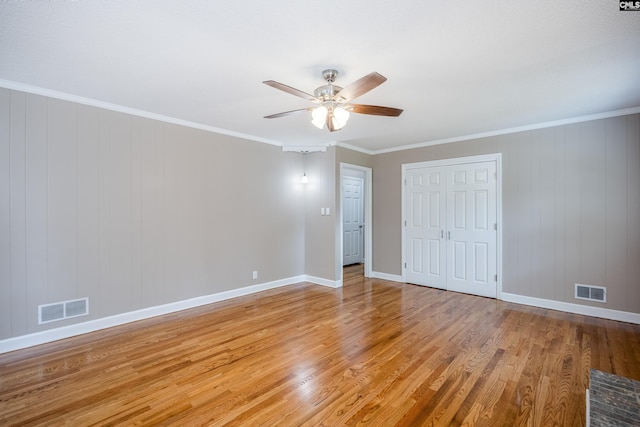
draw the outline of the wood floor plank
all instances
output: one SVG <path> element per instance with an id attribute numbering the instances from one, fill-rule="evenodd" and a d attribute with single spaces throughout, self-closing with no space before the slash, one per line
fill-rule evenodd
<path id="1" fill-rule="evenodd" d="M 585 395 L 591 367 L 640 381 L 640 326 L 525 306 L 434 289 L 362 277 L 362 265 L 345 268 L 342 290 L 302 283 L 142 321 L 31 348 L 0 355 L 0 426 L 83 425 L 344 426 L 408 426 L 431 425 L 477 426 L 583 426 L 585 421 Z"/>

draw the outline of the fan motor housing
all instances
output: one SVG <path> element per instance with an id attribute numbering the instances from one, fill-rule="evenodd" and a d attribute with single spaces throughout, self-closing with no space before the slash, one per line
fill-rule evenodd
<path id="1" fill-rule="evenodd" d="M 325 101 L 334 100 L 334 96 L 342 90 L 342 87 L 337 86 L 329 84 L 317 88 L 314 92 L 314 96 L 320 99 L 324 102 Z"/>

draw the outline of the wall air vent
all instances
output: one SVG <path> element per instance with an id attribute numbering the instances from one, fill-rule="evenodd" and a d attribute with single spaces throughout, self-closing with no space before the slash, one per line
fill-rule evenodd
<path id="1" fill-rule="evenodd" d="M 606 302 L 606 288 L 604 287 L 595 286 L 580 284 L 575 284 L 575 298 L 580 299 L 601 302 Z"/>
<path id="2" fill-rule="evenodd" d="M 88 297 L 80 299 L 38 306 L 39 319 L 38 320 L 39 324 L 41 324 L 87 315 L 89 314 L 88 309 Z"/>

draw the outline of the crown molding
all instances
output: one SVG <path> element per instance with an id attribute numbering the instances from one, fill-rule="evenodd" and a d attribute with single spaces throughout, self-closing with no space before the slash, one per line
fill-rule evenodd
<path id="1" fill-rule="evenodd" d="M 48 89 L 11 81 L 0 79 L 0 87 L 48 97 L 117 112 L 183 126 L 223 135 L 279 146 L 283 145 L 281 142 L 215 127 L 199 123 L 189 121 L 123 106 L 93 99 Z"/>
<path id="2" fill-rule="evenodd" d="M 527 131 L 565 125 L 622 116 L 640 113 L 640 106 L 626 109 L 612 111 L 558 120 L 523 126 L 485 132 L 424 142 L 386 149 L 376 150 L 370 153 L 374 155 L 425 147 L 469 140 L 496 136 Z"/>
<path id="3" fill-rule="evenodd" d="M 372 155 L 376 154 L 376 152 L 371 150 L 345 143 L 341 142 L 340 141 L 337 145 L 344 148 L 365 154 Z"/>

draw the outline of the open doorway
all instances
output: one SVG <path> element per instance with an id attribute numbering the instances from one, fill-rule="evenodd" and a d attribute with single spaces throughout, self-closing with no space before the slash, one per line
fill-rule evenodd
<path id="1" fill-rule="evenodd" d="M 362 271 L 365 277 L 370 277 L 372 268 L 371 263 L 372 256 L 371 197 L 371 168 L 344 163 L 340 163 L 340 193 L 339 197 L 340 205 L 339 235 L 338 250 L 336 256 L 336 266 L 338 267 L 341 283 L 343 279 L 343 265 L 362 265 Z"/>
<path id="2" fill-rule="evenodd" d="M 362 264 L 364 261 L 364 197 L 363 193 L 364 187 L 364 173 L 360 171 L 345 170 L 345 174 L 342 179 L 342 196 L 343 252 L 343 267 L 356 264 Z"/>

